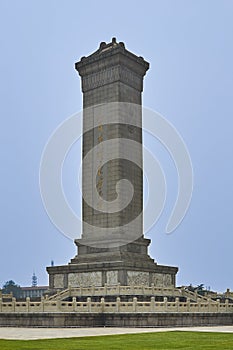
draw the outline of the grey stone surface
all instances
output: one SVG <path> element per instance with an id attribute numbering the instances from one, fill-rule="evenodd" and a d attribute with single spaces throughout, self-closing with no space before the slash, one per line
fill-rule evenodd
<path id="1" fill-rule="evenodd" d="M 56 289 L 60 289 L 64 288 L 64 275 L 62 274 L 55 274 L 54 277 L 54 288 Z"/>
<path id="2" fill-rule="evenodd" d="M 96 52 L 76 63 L 76 67 L 82 79 L 83 103 L 84 110 L 83 121 L 83 127 L 84 131 L 91 125 L 96 117 L 99 121 L 99 127 L 84 133 L 83 138 L 83 158 L 87 152 L 95 146 L 103 141 L 118 138 L 118 140 L 124 137 L 129 139 L 133 139 L 138 142 L 142 143 L 142 132 L 141 128 L 135 129 L 133 135 L 131 129 L 127 126 L 120 123 L 120 114 L 116 114 L 116 123 L 113 125 L 102 125 L 101 115 L 99 116 L 96 105 L 104 103 L 115 102 L 129 102 L 141 105 L 141 95 L 143 87 L 143 78 L 149 66 L 147 62 L 126 50 L 124 46 L 115 42 L 106 45 L 102 45 Z M 87 231 L 83 225 L 83 239 L 87 235 L 94 234 L 99 235 L 95 228 L 102 227 L 117 227 L 129 222 L 136 217 L 142 212 L 142 199 L 143 175 L 141 169 L 137 167 L 134 163 L 130 164 L 119 156 L 101 169 L 101 173 L 97 177 L 97 187 L 99 184 L 99 193 L 108 201 L 113 200 L 116 196 L 116 183 L 123 178 L 129 179 L 133 185 L 134 189 L 134 197 L 129 206 L 122 212 L 106 213 L 96 210 L 91 207 L 83 199 L 83 221 L 88 223 L 94 226 L 93 232 Z M 93 168 L 93 163 L 88 166 L 83 166 L 83 192 L 90 192 L 91 197 L 92 188 L 85 183 L 89 183 L 89 178 L 95 175 Z M 133 228 L 139 231 L 138 238 L 142 233 L 142 220 L 138 226 Z M 141 111 L 138 110 L 137 118 L 139 126 L 141 124 Z M 142 147 L 137 155 L 142 166 Z M 119 143 L 119 155 L 120 153 L 120 140 Z M 111 153 L 111 149 L 106 150 Z M 94 105 L 93 109 L 89 108 Z"/>
<path id="3" fill-rule="evenodd" d="M 233 313 L 106 313 L 79 313 L 75 312 L 69 313 L 50 313 L 6 313 L 0 314 L 0 326 L 23 327 L 105 327 L 158 327 L 205 326 L 233 326 Z"/>

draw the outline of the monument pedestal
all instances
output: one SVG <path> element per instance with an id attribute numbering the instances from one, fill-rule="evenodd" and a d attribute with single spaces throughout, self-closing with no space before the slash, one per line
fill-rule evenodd
<path id="1" fill-rule="evenodd" d="M 47 269 L 50 279 L 49 283 L 50 289 L 54 291 L 70 287 L 89 286 L 95 286 L 114 285 L 118 284 L 123 285 L 141 285 L 150 286 L 153 284 L 157 287 L 175 287 L 176 275 L 179 268 L 175 267 L 159 265 L 149 256 L 147 250 L 151 240 L 142 238 L 130 243 L 112 248 L 112 241 L 109 248 L 106 241 L 106 248 L 100 248 L 87 245 L 86 241 L 82 239 L 74 241 L 78 247 L 78 253 L 71 261 L 68 265 L 48 267 Z"/>

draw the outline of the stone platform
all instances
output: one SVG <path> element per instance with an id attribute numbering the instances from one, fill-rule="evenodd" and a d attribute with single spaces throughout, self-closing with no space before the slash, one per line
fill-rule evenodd
<path id="1" fill-rule="evenodd" d="M 0 326 L 9 327 L 57 327 L 55 328 L 62 327 L 158 327 L 205 326 L 216 326 L 218 325 L 233 326 L 233 313 L 119 313 L 121 314 L 113 313 L 103 314 L 93 313 L 86 314 L 84 313 L 53 313 L 8 313 L 0 314 Z"/>
<path id="2" fill-rule="evenodd" d="M 78 254 L 71 261 L 68 265 L 47 267 L 49 275 L 49 290 L 54 292 L 71 287 L 77 287 L 81 286 L 86 287 L 92 286 L 117 285 L 119 284 L 123 286 L 140 285 L 151 286 L 152 284 L 158 287 L 175 287 L 176 279 L 177 267 L 159 265 L 148 255 L 147 250 L 151 240 L 140 237 L 137 241 L 123 245 L 119 247 L 113 247 L 99 248 L 84 244 L 82 244 L 87 242 L 81 239 L 75 241 L 78 247 Z"/>

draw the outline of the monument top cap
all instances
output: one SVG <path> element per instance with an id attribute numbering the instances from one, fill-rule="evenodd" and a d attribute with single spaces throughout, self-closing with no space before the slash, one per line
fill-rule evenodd
<path id="1" fill-rule="evenodd" d="M 107 44 L 105 43 L 107 42 L 101 42 L 99 48 L 99 50 L 97 50 L 102 52 L 115 47 L 118 46 L 120 46 L 125 49 L 125 46 L 123 42 L 119 42 L 118 44 L 115 37 L 113 37 L 111 42 Z"/>
<path id="2" fill-rule="evenodd" d="M 138 74 L 143 76 L 149 68 L 149 63 L 144 60 L 143 57 L 136 55 L 129 51 L 125 48 L 125 44 L 122 42 L 118 42 L 114 36 L 110 43 L 101 42 L 98 49 L 93 53 L 87 57 L 83 56 L 80 61 L 75 64 L 75 67 L 78 71 L 81 76 L 94 68 L 95 71 L 97 67 L 96 64 L 97 62 L 101 61 L 101 66 L 105 69 L 107 64 L 107 66 L 114 66 L 119 64 L 123 64 L 127 66 L 131 67 L 138 72 Z M 123 56 L 124 58 L 124 64 L 123 61 Z M 87 70 L 87 66 L 89 67 Z"/>

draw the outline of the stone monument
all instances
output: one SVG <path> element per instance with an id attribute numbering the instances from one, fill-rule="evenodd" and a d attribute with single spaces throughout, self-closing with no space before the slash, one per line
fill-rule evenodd
<path id="1" fill-rule="evenodd" d="M 178 267 L 158 265 L 148 254 L 149 239 L 145 238 L 143 234 L 143 201 L 142 122 L 141 106 L 143 86 L 143 79 L 150 65 L 142 58 L 126 50 L 124 43 L 117 43 L 114 37 L 110 43 L 101 43 L 99 49 L 87 57 L 83 57 L 75 66 L 82 80 L 83 104 L 83 144 L 82 155 L 84 159 L 93 148 L 104 145 L 105 141 L 112 142 L 107 150 L 99 151 L 90 155 L 88 163 L 83 162 L 82 171 L 82 190 L 85 195 L 90 198 L 94 197 L 93 187 L 89 184 L 94 183 L 99 196 L 107 203 L 116 200 L 116 184 L 123 179 L 130 181 L 134 190 L 131 202 L 122 211 L 120 204 L 118 210 L 105 212 L 102 208 L 100 201 L 94 208 L 83 196 L 82 209 L 83 229 L 81 238 L 75 240 L 78 250 L 77 254 L 68 265 L 46 267 L 49 275 L 49 287 L 52 292 L 70 287 L 114 285 L 149 285 L 153 284 L 157 287 L 170 287 L 175 286 L 175 280 Z M 140 145 L 136 148 L 129 143 L 127 151 L 137 156 L 137 164 L 123 157 L 126 150 L 122 144 L 121 139 L 135 141 Z M 126 106 L 128 119 L 127 123 L 122 123 L 122 105 Z M 113 151 L 115 156 L 103 165 L 100 161 L 105 151 L 105 156 L 110 157 Z M 106 114 L 110 111 L 114 117 L 114 122 L 106 123 Z M 100 165 L 96 174 L 94 165 L 97 161 Z M 136 121 L 136 125 L 130 125 L 131 116 Z"/>

